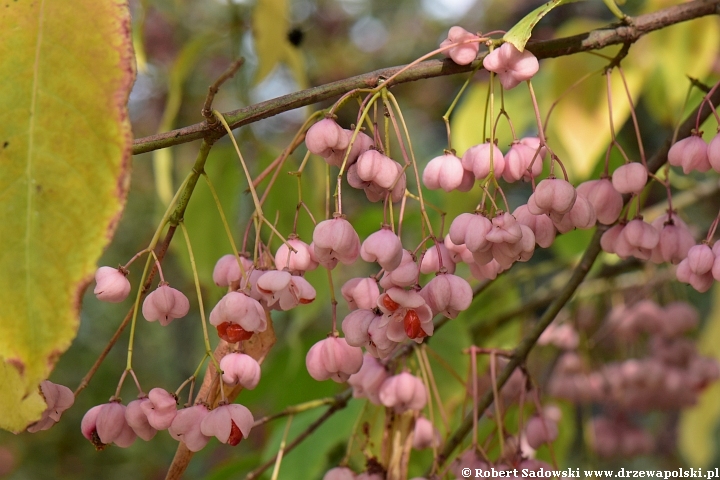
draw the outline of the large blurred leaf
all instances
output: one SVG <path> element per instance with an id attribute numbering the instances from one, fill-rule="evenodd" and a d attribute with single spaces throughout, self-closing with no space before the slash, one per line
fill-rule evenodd
<path id="1" fill-rule="evenodd" d="M 695 19 L 691 22 L 685 22 L 663 29 L 662 33 L 651 35 L 633 47 L 645 50 L 645 62 L 651 62 L 652 71 L 644 96 L 648 109 L 658 121 L 670 125 L 679 121 L 682 106 L 690 83 L 687 75 L 705 82 L 713 70 L 716 59 L 720 53 L 720 25 L 715 17 Z M 647 11 L 655 11 L 677 3 L 664 0 L 653 0 L 648 2 Z M 652 61 L 661 57 L 664 61 Z"/>
<path id="2" fill-rule="evenodd" d="M 168 79 L 168 95 L 162 119 L 158 128 L 158 133 L 169 131 L 175 126 L 175 121 L 181 106 L 183 97 L 183 87 L 188 76 L 192 73 L 203 54 L 207 53 L 208 46 L 214 39 L 214 35 L 198 35 L 184 45 L 174 63 Z M 165 148 L 153 151 L 153 165 L 155 177 L 155 185 L 158 196 L 164 205 L 168 205 L 173 197 L 174 191 L 172 175 L 173 169 L 172 148 Z"/>
<path id="3" fill-rule="evenodd" d="M 556 7 L 565 4 L 575 2 L 581 0 L 551 0 L 537 8 L 524 17 L 503 36 L 504 40 L 514 45 L 518 50 L 522 52 L 531 35 L 533 29 L 544 16 Z"/>
<path id="4" fill-rule="evenodd" d="M 549 104 L 562 96 L 551 116 L 547 134 L 548 142 L 573 175 L 573 181 L 579 181 L 587 177 L 607 147 L 611 139 L 610 135 L 607 94 L 607 77 L 599 71 L 610 61 L 594 55 L 580 54 L 549 60 L 543 63 L 541 70 L 545 69 L 551 97 L 540 98 L 546 112 Z M 632 47 L 628 56 L 622 64 L 629 90 L 635 104 L 648 73 L 642 52 Z M 613 120 L 617 132 L 629 117 L 630 109 L 626 92 L 618 71 L 613 71 L 611 78 L 611 87 Z M 583 20 L 572 20 L 564 25 L 556 34 L 561 37 L 572 31 L 588 31 L 600 25 Z M 609 47 L 598 52 L 613 58 L 619 47 Z M 598 72 L 569 91 L 568 90 L 587 73 L 594 70 Z M 630 155 L 635 146 L 622 145 Z M 634 157 L 629 160 L 640 160 Z"/>
<path id="5" fill-rule="evenodd" d="M 7 2 L 0 11 L 0 74 L 5 80 L 0 95 L 0 237 L 4 243 L 0 253 L 0 369 L 0 428 L 17 431 L 38 418 L 44 407 L 38 392 L 38 383 L 48 376 L 56 361 L 77 334 L 79 301 L 94 272 L 96 261 L 112 235 L 125 201 L 131 138 L 126 102 L 135 75 L 130 36 L 130 15 L 125 0 L 76 0 L 70 9 L 66 1 L 46 0 L 33 2 Z"/>
<path id="6" fill-rule="evenodd" d="M 709 465 L 716 452 L 715 431 L 720 421 L 720 404 L 717 400 L 720 393 L 720 383 L 714 382 L 700 395 L 698 403 L 692 408 L 683 410 L 681 414 L 678 429 L 678 448 L 687 461 L 689 466 L 698 467 L 705 467 Z M 720 361 L 720 353 L 717 348 L 718 341 L 720 341 L 720 285 L 715 284 L 713 288 L 713 308 L 699 336 L 698 347 L 699 352 Z"/>
<path id="7" fill-rule="evenodd" d="M 304 65 L 300 51 L 293 47 L 288 40 L 287 34 L 290 28 L 289 18 L 290 14 L 287 0 L 258 0 L 253 13 L 253 32 L 255 47 L 259 62 L 255 77 L 255 83 L 259 83 L 268 76 L 279 63 L 283 62 L 290 68 L 299 87 L 304 88 L 307 84 Z"/>
<path id="8" fill-rule="evenodd" d="M 459 157 L 470 147 L 484 142 L 483 135 L 483 117 L 487 96 L 488 83 L 484 81 L 470 86 L 466 91 L 458 109 L 451 119 L 453 145 Z M 526 88 L 520 87 L 503 92 L 505 108 L 511 119 L 517 135 L 522 136 L 529 128 L 536 136 L 538 127 L 533 127 L 535 122 L 529 95 Z M 508 122 L 503 117 L 498 123 L 496 135 L 501 150 L 506 151 L 508 146 L 512 141 L 512 137 Z M 499 93 L 499 89 L 496 89 L 495 106 L 495 115 L 497 115 L 501 105 Z M 492 121 L 488 119 L 486 137 L 490 136 Z"/>

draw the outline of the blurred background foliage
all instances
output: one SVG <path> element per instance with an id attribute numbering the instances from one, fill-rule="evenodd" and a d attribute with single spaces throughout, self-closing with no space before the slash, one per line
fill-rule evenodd
<path id="1" fill-rule="evenodd" d="M 525 0 L 218 0 L 131 0 L 138 77 L 129 102 L 135 138 L 199 122 L 201 107 L 209 85 L 240 55 L 247 61 L 238 74 L 221 88 L 213 106 L 225 112 L 308 87 L 407 62 L 434 49 L 455 23 L 473 31 L 506 30 L 542 2 Z M 0 477 L 13 479 L 162 478 L 178 444 L 163 431 L 148 444 L 139 440 L 127 450 L 113 447 L 97 454 L 79 432 L 80 419 L 91 406 L 108 401 L 125 364 L 127 331 L 74 406 L 52 430 L 31 435 L 0 432 Z M 512 349 L 535 310 L 493 329 L 481 328 L 557 283 L 586 245 L 590 234 L 577 231 L 560 238 L 550 251 L 538 250 L 530 263 L 517 265 L 482 294 L 470 310 L 438 332 L 429 343 L 430 360 L 451 428 L 462 418 L 465 389 L 459 380 L 466 377 L 468 358 L 460 351 L 471 344 Z M 712 85 L 720 74 L 720 24 L 717 18 L 704 18 L 666 29 L 642 38 L 622 63 L 648 153 L 663 143 L 681 117 L 690 76 Z M 562 96 L 550 119 L 548 139 L 569 170 L 575 185 L 600 171 L 610 136 L 607 121 L 606 77 L 600 73 L 607 61 L 594 53 L 541 61 L 541 71 L 533 80 L 543 114 Z M 306 275 L 318 290 L 317 301 L 288 313 L 272 312 L 279 341 L 264 364 L 261 385 L 238 398 L 259 418 L 296 403 L 340 393 L 345 386 L 311 380 L 303 364 L 308 348 L 327 333 L 330 320 L 329 296 L 324 271 Z M 196 369 L 203 352 L 198 309 L 184 241 L 177 237 L 164 264 L 166 279 L 191 297 L 191 314 L 165 328 L 139 321 L 134 367 L 146 391 L 156 386 L 173 390 Z M 133 157 L 132 189 L 118 234 L 99 264 L 120 265 L 148 244 L 164 206 L 194 162 L 198 142 Z M 454 75 L 393 87 L 408 122 L 416 155 L 422 166 L 448 146 L 442 116 L 467 78 Z M 318 478 L 341 459 L 359 415 L 373 424 L 381 418 L 377 408 L 354 400 L 283 460 L 280 479 Z M 275 454 L 287 422 L 279 419 L 254 430 L 252 436 L 235 448 L 214 441 L 194 457 L 185 478 L 237 479 Z M 718 388 L 712 388 L 694 411 L 671 424 L 680 431 L 680 456 L 675 449 L 622 466 L 717 466 Z M 59 362 L 50 380 L 75 388 L 125 314 L 128 305 L 100 304 L 89 289 L 83 305 L 81 328 L 74 344 Z M 198 265 L 207 313 L 222 294 L 210 278 L 216 259 L 231 251 L 207 186 L 201 180 L 185 215 Z M 225 138 L 213 148 L 206 166 L 240 245 L 252 204 L 236 155 Z M 236 136 L 255 176 L 279 155 L 311 110 L 307 108 L 288 112 L 240 129 Z M 579 33 L 614 21 L 602 2 L 593 0 L 566 5 L 549 13 L 534 31 L 533 41 Z M 453 146 L 459 154 L 481 141 L 488 75 L 477 73 L 452 116 Z M 567 406 L 554 452 L 561 465 L 603 465 L 582 448 L 582 416 Z M 280 174 L 263 210 L 283 234 L 291 232 L 298 193 L 295 176 Z M 635 135 L 628 121 L 630 107 L 617 70 L 611 76 L 613 111 L 618 138 L 632 159 L 638 159 Z M 312 157 L 302 177 L 303 198 L 317 218 L 324 218 L 326 166 L 321 159 Z M 368 208 L 363 193 L 344 189 L 345 209 L 362 238 L 376 229 L 382 220 L 381 208 Z M 504 103 L 519 137 L 537 133 L 527 90 L 522 86 L 505 94 Z M 457 214 L 474 209 L 480 194 L 427 192 L 427 200 L 448 213 L 446 224 Z M 716 195 L 681 212 L 704 233 L 720 206 Z M 720 310 L 714 307 L 701 348 L 710 354 L 720 337 Z M 657 10 L 677 2 L 666 0 L 630 0 L 622 7 L 631 15 Z M 414 204 L 406 216 L 402 234 L 407 244 L 420 242 L 419 217 Z M 688 299 L 706 313 L 711 311 L 711 295 L 692 294 L 684 287 L 671 289 L 673 295 Z M 530 368 L 545 379 L 555 354 L 540 348 Z M 323 412 L 317 409 L 295 416 L 288 439 L 292 439 Z M 334 271 L 336 292 L 349 277 L 375 273 L 361 267 Z M 511 209 L 525 202 L 531 187 L 520 185 L 507 189 Z M 411 476 L 421 474 L 432 459 L 427 451 L 412 457 Z M 602 316 L 610 301 L 606 297 L 586 295 L 584 300 Z M 504 151 L 513 138 L 506 122 L 500 121 L 497 137 Z M 302 211 L 297 233 L 307 241 L 311 240 L 312 224 Z M 284 171 L 296 171 L 305 152 L 302 146 L 288 159 Z M 340 123 L 348 127 L 357 113 L 349 104 L 338 112 Z M 690 190 L 704 178 L 692 176 L 677 180 L 676 187 Z M 662 189 L 657 186 L 648 193 L 647 205 L 662 201 Z M 123 389 L 125 403 L 136 395 L 130 382 Z M 697 104 L 700 94 L 695 88 L 685 111 Z M 134 265 L 130 279 L 137 285 L 141 268 Z M 704 128 L 707 139 L 716 132 L 712 120 Z M 590 78 L 568 92 L 577 79 L 594 71 Z M 620 47 L 611 47 L 596 53 L 612 57 Z M 623 159 L 613 150 L 610 163 L 618 166 Z M 493 424 L 482 422 L 482 432 L 489 433 Z M 572 315 L 579 307 L 574 302 L 566 314 Z M 417 366 L 416 357 L 408 357 L 408 365 Z M 359 470 L 361 455 L 351 460 Z M 339 319 L 347 313 L 341 303 Z"/>

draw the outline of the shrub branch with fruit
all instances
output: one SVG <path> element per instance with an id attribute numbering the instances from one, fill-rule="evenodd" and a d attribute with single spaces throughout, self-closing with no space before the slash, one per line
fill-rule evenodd
<path id="1" fill-rule="evenodd" d="M 717 359 L 700 352 L 693 336 L 707 308 L 692 301 L 720 281 L 720 248 L 715 236 L 720 212 L 713 219 L 687 213 L 692 206 L 717 196 L 720 167 L 720 133 L 702 136 L 720 123 L 718 73 L 677 86 L 688 91 L 682 115 L 664 142 L 649 137 L 633 77 L 623 69 L 638 41 L 678 24 L 720 14 L 719 0 L 697 0 L 630 17 L 611 4 L 617 23 L 577 35 L 534 41 L 530 32 L 561 0 L 535 9 L 507 32 L 474 33 L 454 25 L 436 48 L 410 63 L 332 82 L 221 114 L 212 104 L 245 66 L 243 59 L 232 62 L 211 86 L 202 106 L 204 122 L 131 140 L 126 104 L 134 74 L 127 4 L 110 0 L 107 30 L 120 48 L 107 53 L 111 74 L 97 79 L 115 123 L 101 127 L 117 147 L 101 153 L 99 179 L 64 183 L 36 173 L 47 149 L 35 128 L 59 129 L 41 115 L 47 76 L 24 59 L 32 82 L 27 138 L 11 130 L 0 159 L 25 163 L 8 171 L 25 186 L 17 192 L 5 181 L 12 197 L 0 220 L 11 245 L 0 266 L 10 265 L 10 252 L 25 263 L 4 269 L 3 276 L 24 278 L 1 325 L 11 342 L 0 343 L 4 389 L 2 428 L 38 434 L 54 426 L 122 347 L 127 349 L 124 365 L 111 364 L 118 380 L 107 401 L 87 409 L 78 428 L 97 451 L 153 440 L 164 429 L 179 443 L 165 478 L 182 478 L 195 453 L 215 447 L 212 438 L 231 446 L 265 443 L 258 433 L 281 418 L 279 449 L 243 471 L 245 478 L 283 478 L 283 459 L 351 404 L 363 403 L 341 452 L 323 472 L 324 479 L 464 478 L 461 469 L 526 469 L 537 472 L 569 467 L 555 449 L 574 415 L 585 419 L 586 448 L 593 460 L 660 455 L 657 420 L 691 408 L 720 377 Z M 97 267 L 92 288 L 97 301 L 127 305 L 128 311 L 75 390 L 46 379 L 77 330 L 78 309 L 90 270 L 114 232 L 128 192 L 128 157 L 200 140 L 194 163 L 168 198 L 148 244 L 120 265 Z M 277 395 L 290 388 L 263 378 L 295 315 L 314 307 L 313 327 L 325 335 L 303 351 L 306 371 L 314 381 L 347 384 L 328 396 L 294 404 L 274 413 L 242 400 L 246 391 L 267 389 Z M 557 120 L 556 109 L 574 89 L 598 77 L 605 103 L 598 128 L 610 136 L 593 174 L 581 175 L 548 126 Z M 144 369 L 155 361 L 136 354 L 147 329 L 175 328 L 179 324 L 202 335 L 203 351 L 192 374 L 173 388 L 146 385 Z M 412 104 L 397 85 L 452 75 L 466 79 L 440 119 L 447 139 L 432 159 L 423 158 L 413 131 Z M 44 282 L 68 281 L 69 289 L 44 306 L 31 286 L 39 284 L 34 247 L 55 228 L 60 243 L 87 243 L 71 272 L 50 272 Z M 282 151 L 262 169 L 246 136 L 232 132 L 278 114 L 329 101 L 333 102 L 305 116 L 284 139 Z M 209 278 L 188 213 L 200 184 L 208 193 L 222 228 L 214 242 L 224 245 Z M 595 55 L 603 64 L 558 93 L 537 88 L 532 81 L 551 59 L 577 54 Z M 235 217 L 208 165 L 222 138 L 228 137 L 241 174 L 245 215 Z M 459 153 L 455 116 L 481 75 L 487 75 L 481 111 L 475 112 L 474 129 L 483 140 Z M 56 206 L 42 192 L 65 187 L 64 199 L 77 184 L 80 192 L 104 191 L 92 213 L 76 202 Z M 31 22 L 44 33 L 45 5 L 8 9 L 15 20 Z M 84 116 L 63 133 L 74 147 L 57 148 L 61 164 L 88 133 Z M 576 255 L 561 255 L 558 243 L 580 230 L 594 231 Z M 39 314 L 51 340 L 29 341 L 18 326 Z M 293 437 L 288 434 L 296 416 L 318 409 L 325 411 Z M 170 258 L 185 259 L 194 288 L 184 287 Z M 457 322 L 469 333 L 462 339 L 435 338 Z M 520 295 L 515 309 L 502 310 L 503 288 Z M 492 336 L 513 322 L 519 326 L 511 342 Z M 438 353 L 440 349 L 462 358 L 463 372 Z M 66 305 L 58 320 L 47 318 L 58 304 Z M 616 121 L 616 109 L 628 110 L 628 123 Z M 36 43 L 38 63 L 44 58 L 43 43 Z M 457 213 L 455 201 L 475 204 Z M 288 173 L 296 186 L 286 189 Z"/>

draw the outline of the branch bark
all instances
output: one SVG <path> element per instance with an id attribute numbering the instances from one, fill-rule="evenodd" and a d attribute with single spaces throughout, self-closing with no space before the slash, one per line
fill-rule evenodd
<path id="1" fill-rule="evenodd" d="M 574 36 L 527 44 L 527 49 L 534 53 L 539 59 L 560 57 L 586 51 L 597 50 L 611 45 L 633 43 L 646 34 L 679 23 L 701 17 L 720 13 L 720 0 L 697 0 L 633 18 L 633 25 L 613 25 Z M 284 112 L 338 97 L 356 88 L 374 88 L 381 78 L 388 78 L 405 66 L 398 66 L 382 69 L 293 93 L 223 114 L 232 130 Z M 226 134 L 220 129 L 203 122 L 175 130 L 134 140 L 133 154 L 140 154 L 204 138 L 209 135 L 218 138 Z M 433 60 L 422 62 L 410 68 L 394 80 L 393 84 L 404 83 L 424 79 L 470 72 L 482 62 L 482 58 L 466 66 L 460 66 L 449 60 Z"/>

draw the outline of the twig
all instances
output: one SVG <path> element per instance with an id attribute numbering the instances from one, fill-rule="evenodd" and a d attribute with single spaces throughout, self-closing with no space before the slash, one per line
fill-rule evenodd
<path id="1" fill-rule="evenodd" d="M 292 415 L 316 408 L 326 405 L 330 405 L 338 402 L 338 396 L 334 397 L 328 397 L 314 400 L 290 406 L 279 412 L 272 415 L 266 416 L 259 419 L 254 422 L 253 427 L 254 428 L 276 419 L 281 418 L 285 416 Z"/>
<path id="2" fill-rule="evenodd" d="M 134 309 L 134 305 L 132 306 L 113 335 L 88 372 L 83 378 L 74 392 L 74 396 L 77 397 L 81 391 L 87 387 L 90 381 L 117 341 L 133 317 Z M 176 230 L 176 226 L 171 225 L 168 229 L 165 237 L 160 245 L 156 255 L 158 262 L 162 261 L 165 255 Z M 150 271 L 145 282 L 142 287 L 141 292 L 142 297 L 150 288 L 157 270 L 157 264 Z"/>
<path id="3" fill-rule="evenodd" d="M 351 390 L 349 389 L 336 396 L 336 402 L 320 417 L 311 424 L 288 445 L 284 450 L 284 454 L 288 454 L 292 450 L 326 421 L 337 411 L 343 409 L 346 405 L 351 396 Z M 274 465 L 277 457 L 277 454 L 259 467 L 247 474 L 244 480 L 252 480 L 257 478 L 267 469 Z"/>
<path id="4" fill-rule="evenodd" d="M 564 38 L 531 43 L 526 46 L 538 59 L 559 57 L 581 52 L 600 49 L 610 45 L 632 43 L 647 33 L 689 20 L 719 13 L 720 9 L 720 0 L 696 0 L 633 18 L 633 25 L 615 25 Z M 388 78 L 406 67 L 397 66 L 383 69 L 290 94 L 223 114 L 233 129 L 291 110 L 340 96 L 356 88 L 376 88 L 381 78 Z M 139 154 L 191 141 L 218 134 L 211 126 L 204 122 L 167 132 L 134 140 L 133 154 Z M 470 64 L 461 67 L 449 60 L 434 60 L 426 61 L 408 69 L 394 80 L 394 85 L 423 79 L 469 72 L 477 68 L 482 58 Z"/>
<path id="5" fill-rule="evenodd" d="M 208 93 L 206 97 L 204 105 L 201 111 L 202 116 L 205 118 L 208 126 L 213 126 L 217 125 L 217 118 L 214 117 L 212 113 L 212 105 L 215 96 L 218 92 L 221 85 L 234 76 L 244 63 L 245 59 L 241 57 L 230 65 L 224 73 L 220 75 L 208 89 Z"/>

